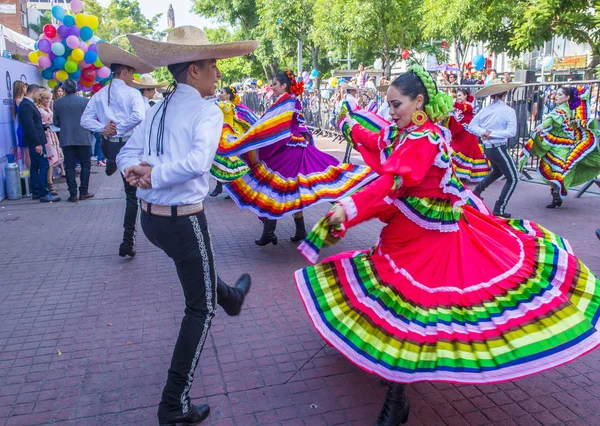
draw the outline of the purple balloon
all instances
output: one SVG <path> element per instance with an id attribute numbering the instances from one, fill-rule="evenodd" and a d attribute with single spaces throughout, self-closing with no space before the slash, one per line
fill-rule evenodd
<path id="1" fill-rule="evenodd" d="M 92 51 L 97 53 L 97 45 L 94 43 L 88 46 L 88 51 Z"/>
<path id="2" fill-rule="evenodd" d="M 68 27 L 64 25 L 60 25 L 57 30 L 58 35 L 63 39 L 67 37 L 68 37 L 69 33 Z"/>
<path id="3" fill-rule="evenodd" d="M 83 90 L 83 86 L 79 81 L 77 84 L 77 87 L 79 91 Z"/>
<path id="4" fill-rule="evenodd" d="M 68 27 L 69 33 L 69 35 L 73 35 L 74 36 L 79 37 L 80 30 L 79 29 L 76 25 L 72 25 L 74 26 Z"/>
<path id="5" fill-rule="evenodd" d="M 49 40 L 45 39 L 42 39 L 38 41 L 38 49 L 43 52 L 46 53 L 50 54 L 51 52 L 51 48 L 52 44 Z"/>
<path id="6" fill-rule="evenodd" d="M 52 52 L 51 51 L 48 55 L 48 56 L 51 61 L 55 61 L 54 60 L 56 57 L 56 55 Z"/>

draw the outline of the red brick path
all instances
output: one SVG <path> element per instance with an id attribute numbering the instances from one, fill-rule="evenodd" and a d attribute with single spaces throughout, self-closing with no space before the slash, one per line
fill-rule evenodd
<path id="1" fill-rule="evenodd" d="M 124 205 L 119 176 L 105 177 L 101 168 L 94 168 L 90 186 L 98 197 L 87 202 L 45 205 L 29 200 L 0 202 L 0 416 L 0 425 L 58 424 L 63 425 L 156 425 L 156 411 L 183 311 L 183 295 L 171 261 L 138 233 L 137 257 L 129 261 L 117 256 Z M 356 368 L 325 344 L 311 325 L 294 286 L 292 272 L 306 264 L 288 239 L 293 233 L 293 219 L 287 218 L 278 222 L 279 245 L 259 248 L 253 244 L 262 227 L 255 216 L 221 197 L 208 200 L 206 208 L 220 274 L 231 283 L 243 272 L 251 273 L 255 283 L 241 316 L 232 319 L 220 312 L 215 319 L 196 374 L 191 396 L 198 403 L 209 402 L 212 410 L 208 425 L 366 425 L 373 424 L 386 390 L 378 379 Z M 410 386 L 412 412 L 408 425 L 600 425 L 600 351 L 596 351 L 566 366 L 528 378 L 498 385 L 466 386 L 438 383 L 423 383 Z M 546 186 L 522 182 L 508 208 L 514 215 L 534 220 L 568 238 L 577 254 L 594 271 L 600 274 L 600 244 L 593 232 L 600 225 L 600 196 L 591 194 L 579 199 L 570 196 L 559 210 L 544 209 L 551 196 Z M 349 232 L 348 238 L 333 250 L 364 248 L 377 237 L 379 225 L 373 221 Z M 322 204 L 305 212 L 310 226 L 328 209 Z M 485 200 L 493 200 L 501 185 L 497 183 L 484 194 Z M 60 183 L 61 196 L 66 197 L 66 184 Z M 339 146 L 328 144 L 327 148 L 339 150 Z"/>

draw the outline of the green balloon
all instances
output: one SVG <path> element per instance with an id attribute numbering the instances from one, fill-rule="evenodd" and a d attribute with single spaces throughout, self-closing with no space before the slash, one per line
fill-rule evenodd
<path id="1" fill-rule="evenodd" d="M 103 64 L 99 58 L 94 62 L 94 65 L 97 67 L 102 67 L 103 65 Z"/>
<path id="2" fill-rule="evenodd" d="M 68 73 L 72 73 L 76 71 L 78 67 L 76 62 L 70 60 L 65 63 L 64 68 Z"/>

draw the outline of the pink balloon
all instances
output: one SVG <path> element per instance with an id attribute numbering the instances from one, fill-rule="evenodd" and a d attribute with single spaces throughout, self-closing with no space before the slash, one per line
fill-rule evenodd
<path id="1" fill-rule="evenodd" d="M 83 70 L 83 69 L 88 67 L 90 65 L 86 63 L 82 60 L 78 63 L 78 67 Z"/>
<path id="2" fill-rule="evenodd" d="M 89 47 L 88 48 L 88 44 L 85 42 L 82 41 L 80 42 L 78 47 L 85 52 L 87 52 Z"/>
<path id="3" fill-rule="evenodd" d="M 80 42 L 79 38 L 73 35 L 71 35 L 67 37 L 66 44 L 67 44 L 69 48 L 74 49 L 78 48 L 80 44 Z"/>
<path id="4" fill-rule="evenodd" d="M 107 78 L 110 76 L 111 72 L 109 68 L 107 67 L 101 67 L 97 72 L 98 77 L 103 78 L 101 79 Z"/>
<path id="5" fill-rule="evenodd" d="M 83 7 L 82 1 L 80 0 L 72 0 L 70 6 L 71 6 L 71 10 L 75 13 L 79 13 L 82 11 Z"/>
<path id="6" fill-rule="evenodd" d="M 52 65 L 52 61 L 46 56 L 40 56 L 38 62 L 39 66 L 43 68 L 47 68 L 51 66 Z"/>
<path id="7" fill-rule="evenodd" d="M 40 35 L 38 40 L 50 40 L 46 35 L 42 33 L 41 35 Z"/>

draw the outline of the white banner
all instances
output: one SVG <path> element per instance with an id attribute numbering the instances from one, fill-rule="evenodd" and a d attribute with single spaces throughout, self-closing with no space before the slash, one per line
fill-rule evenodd
<path id="1" fill-rule="evenodd" d="M 20 160 L 22 153 L 17 147 L 16 130 L 16 123 L 12 117 L 12 110 L 13 100 L 12 89 L 14 81 L 20 80 L 28 84 L 36 83 L 41 85 L 43 81 L 40 74 L 35 66 L 23 63 L 19 61 L 0 57 L 0 166 L 0 201 L 6 197 L 4 169 L 7 161 L 6 154 L 15 154 L 15 158 Z M 22 170 L 23 165 L 22 161 L 19 161 Z"/>

